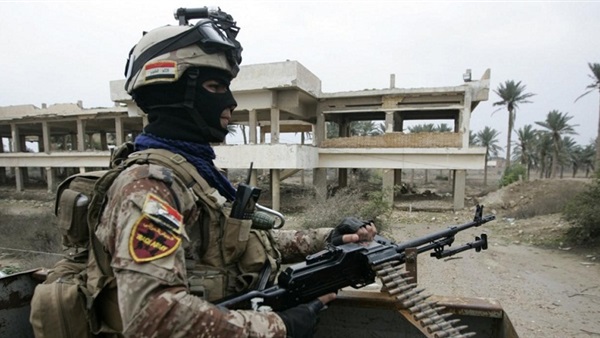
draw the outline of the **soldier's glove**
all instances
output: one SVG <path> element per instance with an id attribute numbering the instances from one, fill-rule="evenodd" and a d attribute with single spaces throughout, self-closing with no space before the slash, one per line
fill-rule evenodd
<path id="1" fill-rule="evenodd" d="M 318 312 L 324 308 L 324 304 L 319 300 L 317 299 L 308 303 L 297 306 L 281 312 L 277 313 L 283 321 L 286 327 L 287 337 L 300 338 L 309 338 L 313 337 L 318 318 Z"/>
<path id="2" fill-rule="evenodd" d="M 370 224 L 372 221 L 362 221 L 354 217 L 347 217 L 342 220 L 343 221 L 339 224 L 331 231 L 326 239 L 327 242 L 334 245 L 343 245 L 343 235 L 356 233 L 360 228 Z"/>

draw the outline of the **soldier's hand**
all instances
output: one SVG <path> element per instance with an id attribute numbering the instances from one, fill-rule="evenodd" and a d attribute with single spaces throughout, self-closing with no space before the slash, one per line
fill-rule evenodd
<path id="1" fill-rule="evenodd" d="M 368 242 L 372 241 L 377 233 L 376 225 L 371 221 L 362 221 L 352 217 L 348 217 L 343 219 L 341 223 L 337 226 L 334 229 L 330 234 L 327 239 L 328 242 L 334 245 L 340 245 L 345 243 L 358 242 Z"/>
<path id="2" fill-rule="evenodd" d="M 313 336 L 317 323 L 319 310 L 320 312 L 326 304 L 335 298 L 335 293 L 331 293 L 318 298 L 311 302 L 297 306 L 281 312 L 277 313 L 283 321 L 286 327 L 286 333 L 287 337 L 302 338 L 309 338 Z"/>

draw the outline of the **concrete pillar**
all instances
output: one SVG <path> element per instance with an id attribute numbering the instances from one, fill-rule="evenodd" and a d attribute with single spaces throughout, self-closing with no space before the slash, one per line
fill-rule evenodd
<path id="1" fill-rule="evenodd" d="M 277 96 L 278 98 L 277 92 L 273 91 L 272 94 L 272 98 L 270 114 L 271 120 L 271 144 L 278 144 L 280 139 L 280 111 L 277 102 Z"/>
<path id="2" fill-rule="evenodd" d="M 348 186 L 348 168 L 338 168 L 338 186 L 339 188 L 343 188 Z M 339 128 L 339 134 L 340 138 L 345 137 L 349 137 L 350 135 L 350 123 L 344 118 L 343 117 L 340 121 Z"/>
<path id="3" fill-rule="evenodd" d="M 322 202 L 327 199 L 327 169 L 323 168 L 313 168 L 313 185 L 315 190 L 316 196 L 317 201 Z M 316 125 L 314 131 L 314 145 L 319 147 L 324 139 L 325 139 L 326 133 L 325 116 L 322 111 L 316 113 L 317 120 Z"/>
<path id="4" fill-rule="evenodd" d="M 6 168 L 4 167 L 0 167 L 0 184 L 5 184 L 7 181 L 6 172 Z M 3 139 L 4 138 L 0 137 L 0 153 L 4 153 Z"/>
<path id="5" fill-rule="evenodd" d="M 394 193 L 393 189 L 394 183 L 394 169 L 383 169 L 382 174 L 382 186 L 383 200 L 393 206 L 394 198 Z"/>
<path id="6" fill-rule="evenodd" d="M 270 144 L 278 144 L 280 139 L 280 111 L 278 105 L 278 95 L 276 91 L 272 91 L 271 106 L 270 114 L 271 130 L 271 137 Z M 281 174 L 279 169 L 271 169 L 270 174 L 272 193 L 272 207 L 275 211 L 280 209 L 280 174 Z"/>
<path id="7" fill-rule="evenodd" d="M 464 208 L 465 191 L 466 183 L 466 170 L 454 170 L 453 191 L 453 204 L 454 210 L 459 210 Z"/>
<path id="8" fill-rule="evenodd" d="M 249 111 L 249 144 L 257 144 L 258 140 L 257 139 L 257 129 L 258 125 L 257 118 L 257 110 L 253 109 Z M 258 171 L 255 169 L 253 169 L 250 179 L 250 185 L 257 186 L 258 182 L 257 175 L 258 177 Z"/>
<path id="9" fill-rule="evenodd" d="M 271 169 L 270 172 L 271 181 L 272 201 L 272 209 L 279 211 L 281 202 L 280 199 L 280 187 L 281 189 L 280 180 L 280 173 L 281 175 L 280 169 Z"/>
<path id="10" fill-rule="evenodd" d="M 50 140 L 51 131 L 49 125 L 47 121 L 43 121 L 42 124 L 42 136 L 43 142 L 42 140 L 44 152 L 48 154 L 52 152 L 51 145 L 51 138 Z"/>
<path id="11" fill-rule="evenodd" d="M 86 151 L 85 150 L 84 136 L 85 132 L 85 122 L 82 120 L 78 118 L 76 122 L 77 126 L 77 145 L 76 150 L 80 152 Z"/>
<path id="12" fill-rule="evenodd" d="M 124 137 L 123 127 L 122 118 L 120 117 L 116 117 L 115 120 L 115 139 L 116 145 L 117 147 L 123 144 L 125 140 Z"/>
<path id="13" fill-rule="evenodd" d="M 55 172 L 52 167 L 45 167 L 47 186 L 48 192 L 54 192 L 56 189 L 56 177 Z"/>
<path id="14" fill-rule="evenodd" d="M 20 141 L 21 137 L 19 129 L 17 125 L 11 122 L 11 129 L 12 147 L 11 151 L 14 153 L 21 152 L 21 145 Z M 23 177 L 23 173 L 20 167 L 15 167 L 15 174 L 16 190 L 19 192 L 23 191 L 24 186 Z"/>
<path id="15" fill-rule="evenodd" d="M 85 123 L 82 119 L 77 119 L 77 151 L 82 152 L 86 151 L 85 150 L 84 136 L 85 134 Z M 85 167 L 80 167 L 79 170 L 80 173 L 85 173 Z"/>
<path id="16" fill-rule="evenodd" d="M 397 186 L 402 184 L 402 169 L 395 169 L 394 172 L 394 181 L 393 185 L 396 186 Z"/>
<path id="17" fill-rule="evenodd" d="M 348 186 L 348 168 L 338 168 L 338 186 L 339 188 L 343 188 Z"/>
<path id="18" fill-rule="evenodd" d="M 105 131 L 101 131 L 100 134 L 100 145 L 101 149 L 99 150 L 108 150 L 107 134 Z"/>
<path id="19" fill-rule="evenodd" d="M 388 111 L 387 110 L 385 117 L 385 133 L 388 133 L 393 131 L 394 129 L 394 112 Z"/>
<path id="20" fill-rule="evenodd" d="M 253 109 L 249 111 L 249 140 L 250 144 L 257 144 L 257 110 Z"/>
<path id="21" fill-rule="evenodd" d="M 403 127 L 402 123 L 397 124 L 394 122 L 398 120 L 402 122 L 402 118 L 395 119 L 397 113 L 391 111 L 386 111 L 385 122 L 386 133 L 395 132 L 401 132 Z M 397 168 L 394 172 L 394 180 L 393 185 L 400 185 L 402 180 L 402 170 Z"/>
<path id="22" fill-rule="evenodd" d="M 326 135 L 326 129 L 325 116 L 322 112 L 318 112 L 317 115 L 317 119 L 315 128 L 314 133 L 314 145 L 318 147 L 320 146 Z"/>
<path id="23" fill-rule="evenodd" d="M 301 186 L 304 186 L 305 184 L 305 170 L 303 169 L 301 169 Z M 304 145 L 305 143 L 305 133 L 303 132 L 301 132 L 301 145 Z"/>
<path id="24" fill-rule="evenodd" d="M 465 95 L 463 105 L 463 109 L 460 111 L 458 125 L 459 123 L 459 131 L 462 132 L 462 148 L 469 148 L 469 138 L 471 110 L 472 98 L 471 88 L 472 87 L 468 86 L 465 91 Z"/>

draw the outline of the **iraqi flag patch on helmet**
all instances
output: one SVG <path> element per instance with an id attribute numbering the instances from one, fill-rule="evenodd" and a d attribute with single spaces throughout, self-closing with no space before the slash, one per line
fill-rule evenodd
<path id="1" fill-rule="evenodd" d="M 169 82 L 175 81 L 178 79 L 177 66 L 177 62 L 168 60 L 164 60 L 162 61 L 158 61 L 147 63 L 144 67 L 144 81 L 147 83 L 156 82 L 154 81 Z"/>

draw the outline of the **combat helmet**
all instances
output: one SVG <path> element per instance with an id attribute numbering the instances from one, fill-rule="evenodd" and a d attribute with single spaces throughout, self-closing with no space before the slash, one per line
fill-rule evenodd
<path id="1" fill-rule="evenodd" d="M 175 12 L 175 18 L 180 21 L 178 26 L 169 25 L 157 28 L 144 34 L 140 41 L 132 48 L 126 65 L 125 74 L 126 78 L 125 89 L 131 95 L 134 90 L 147 85 L 176 82 L 187 69 L 193 67 L 210 67 L 223 70 L 231 74 L 232 78 L 236 77 L 239 70 L 242 49 L 241 45 L 236 39 L 239 29 L 231 16 L 219 9 L 215 10 L 205 7 L 196 9 L 179 8 Z M 189 19 L 199 19 L 195 25 L 188 25 Z"/>

